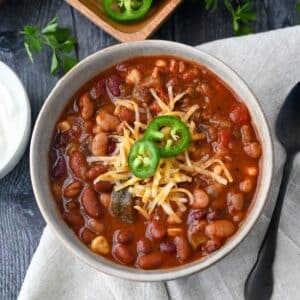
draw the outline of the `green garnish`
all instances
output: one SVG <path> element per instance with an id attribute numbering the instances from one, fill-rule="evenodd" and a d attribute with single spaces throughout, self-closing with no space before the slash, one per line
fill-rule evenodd
<path id="1" fill-rule="evenodd" d="M 256 20 L 256 14 L 253 8 L 253 2 L 249 0 L 224 0 L 224 5 L 227 10 L 232 16 L 232 24 L 233 30 L 236 35 L 241 35 L 248 34 L 252 32 L 251 23 Z M 218 8 L 219 0 L 205 0 L 205 8 L 210 11 L 214 12 Z"/>
<path id="2" fill-rule="evenodd" d="M 58 27 L 58 18 L 54 17 L 53 19 L 49 21 L 45 28 L 41 29 L 37 26 L 26 25 L 21 33 L 25 38 L 24 45 L 31 62 L 34 62 L 33 54 L 35 53 L 39 54 L 46 48 L 51 48 L 52 54 L 50 72 L 53 75 L 57 74 L 58 71 L 62 71 L 65 73 L 77 64 L 78 60 L 69 54 L 74 49 L 76 42 L 75 38 L 71 34 L 70 30 L 68 28 Z"/>

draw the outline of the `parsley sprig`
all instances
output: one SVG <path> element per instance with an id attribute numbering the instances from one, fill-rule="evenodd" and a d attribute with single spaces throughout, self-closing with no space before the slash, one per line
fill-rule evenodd
<path id="1" fill-rule="evenodd" d="M 228 12 L 231 14 L 232 20 L 232 24 L 233 30 L 236 35 L 241 35 L 248 34 L 252 32 L 251 23 L 256 20 L 256 13 L 255 13 L 252 1 L 248 0 L 224 0 L 223 3 Z M 205 0 L 205 8 L 210 11 L 214 12 L 218 8 L 220 0 Z"/>
<path id="2" fill-rule="evenodd" d="M 28 25 L 24 27 L 23 31 L 21 32 L 25 37 L 24 45 L 28 55 L 31 61 L 34 62 L 33 53 L 39 54 L 46 48 L 50 48 L 52 53 L 50 72 L 53 75 L 57 74 L 59 71 L 63 71 L 65 73 L 77 64 L 77 59 L 70 55 L 75 46 L 76 42 L 75 38 L 71 34 L 70 30 L 67 28 L 59 27 L 58 22 L 58 18 L 54 17 L 42 30 L 37 26 L 32 26 Z"/>

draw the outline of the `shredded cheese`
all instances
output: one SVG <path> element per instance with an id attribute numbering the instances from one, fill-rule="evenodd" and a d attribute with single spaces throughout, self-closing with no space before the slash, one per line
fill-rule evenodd
<path id="1" fill-rule="evenodd" d="M 117 191 L 127 188 L 131 195 L 140 199 L 139 205 L 133 207 L 143 216 L 148 219 L 156 207 L 161 207 L 166 214 L 177 224 L 181 223 L 180 213 L 184 212 L 189 204 L 193 202 L 193 195 L 189 190 L 178 186 L 179 183 L 192 182 L 194 175 L 200 174 L 225 185 L 233 181 L 233 179 L 228 169 L 220 159 L 206 157 L 196 162 L 191 160 L 189 153 L 192 149 L 193 145 L 175 158 L 161 159 L 158 167 L 154 174 L 151 178 L 143 179 L 134 176 L 131 172 L 128 165 L 128 158 L 132 145 L 143 136 L 143 134 L 152 119 L 152 114 L 147 106 L 140 108 L 134 100 L 128 99 L 118 99 L 115 103 L 116 106 L 115 111 L 117 114 L 122 106 L 135 112 L 135 121 L 132 126 L 125 122 L 124 125 L 123 135 L 112 134 L 108 136 L 117 141 L 117 150 L 110 156 L 87 157 L 87 161 L 90 165 L 96 162 L 101 162 L 109 166 L 109 170 L 105 173 L 98 176 L 93 182 L 108 181 L 114 184 L 114 190 Z M 183 121 L 189 127 L 191 134 L 193 140 L 200 140 L 206 137 L 204 133 L 200 133 L 196 131 L 196 125 L 193 121 L 189 121 L 192 115 L 199 109 L 199 105 L 195 104 L 186 112 L 174 111 L 175 104 L 187 94 L 187 90 L 175 96 L 171 85 L 167 89 L 169 102 L 165 103 L 157 94 L 156 90 L 151 87 L 150 92 L 154 99 L 161 108 L 159 115 L 172 115 L 177 117 Z M 215 173 L 210 169 L 217 165 L 220 166 L 225 177 Z M 140 113 L 146 113 L 147 119 L 147 124 L 141 122 Z M 178 232 L 178 228 L 171 228 L 169 234 L 169 236 Z"/>

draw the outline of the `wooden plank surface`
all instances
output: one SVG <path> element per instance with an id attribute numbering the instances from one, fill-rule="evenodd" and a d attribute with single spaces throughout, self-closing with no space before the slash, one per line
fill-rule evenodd
<path id="1" fill-rule="evenodd" d="M 78 50 L 76 55 L 81 59 L 98 50 L 118 42 L 101 30 L 69 6 L 62 0 L 7 0 L 5 6 L 0 8 L 0 59 L 12 67 L 20 77 L 28 92 L 32 108 L 32 118 L 34 122 L 44 100 L 58 79 L 50 76 L 48 72 L 49 64 L 49 56 L 46 52 L 36 59 L 35 65 L 30 63 L 23 48 L 22 40 L 19 36 L 19 32 L 25 24 L 32 24 L 45 25 L 49 19 L 56 15 L 60 18 L 62 24 L 72 29 L 78 41 Z M 16 299 L 31 258 L 36 248 L 44 226 L 45 225 L 36 205 L 32 191 L 29 174 L 28 149 L 23 158 L 16 168 L 6 177 L 0 181 L 0 300 Z M 202 0 L 185 0 L 183 4 L 176 12 L 160 29 L 153 38 L 172 40 L 192 45 L 232 36 L 231 20 L 224 9 L 213 14 L 205 12 Z M 297 18 L 294 7 L 297 0 L 255 0 L 255 4 L 258 20 L 255 26 L 255 31 L 259 32 L 296 24 Z"/>

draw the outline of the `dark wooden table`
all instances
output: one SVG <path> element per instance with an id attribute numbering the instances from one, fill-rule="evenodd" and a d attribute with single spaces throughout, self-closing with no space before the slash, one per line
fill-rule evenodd
<path id="1" fill-rule="evenodd" d="M 0 8 L 0 59 L 13 68 L 21 78 L 27 90 L 31 102 L 33 123 L 44 100 L 59 78 L 48 75 L 50 53 L 45 53 L 36 59 L 35 63 L 31 64 L 25 52 L 22 39 L 18 33 L 25 24 L 37 24 L 43 26 L 56 14 L 59 18 L 61 24 L 71 28 L 78 41 L 78 48 L 75 54 L 81 59 L 98 50 L 117 43 L 117 41 L 95 26 L 85 18 L 61 0 L 7 0 L 5 5 Z M 32 256 L 37 246 L 45 224 L 37 207 L 32 190 L 29 173 L 28 149 L 18 165 L 6 178 L 0 180 L 0 300 L 16 299 Z M 213 14 L 207 13 L 204 9 L 203 0 L 186 0 L 176 12 L 161 28 L 153 38 L 171 40 L 192 45 L 196 45 L 217 39 L 228 37 L 232 35 L 231 20 L 226 11 L 221 10 Z M 295 10 L 295 4 L 298 0 L 255 0 L 255 4 L 258 20 L 254 27 L 255 33 L 293 25 L 297 23 L 297 16 Z"/>

